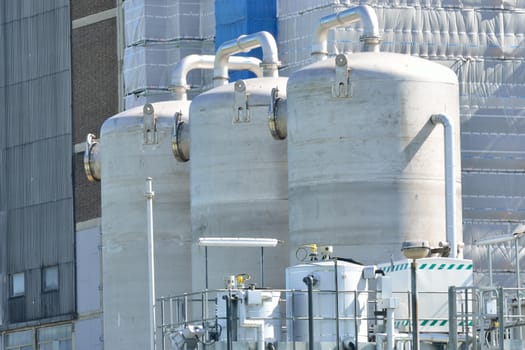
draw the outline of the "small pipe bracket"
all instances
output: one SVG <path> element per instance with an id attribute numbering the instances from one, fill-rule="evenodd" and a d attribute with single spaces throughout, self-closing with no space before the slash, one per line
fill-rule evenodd
<path id="1" fill-rule="evenodd" d="M 148 103 L 144 105 L 143 110 L 144 135 L 144 144 L 148 145 L 151 144 L 157 144 L 158 142 L 157 135 L 157 131 L 156 118 L 153 105 Z"/>
<path id="2" fill-rule="evenodd" d="M 338 54 L 335 59 L 335 78 L 334 83 L 332 87 L 332 96 L 336 98 L 352 98 L 352 91 L 350 81 L 350 76 L 351 70 L 348 66 L 348 60 L 344 54 Z"/>
<path id="3" fill-rule="evenodd" d="M 243 123 L 247 123 L 251 121 L 248 100 L 248 95 L 245 82 L 242 80 L 238 80 L 234 85 L 234 114 L 232 124 Z"/>

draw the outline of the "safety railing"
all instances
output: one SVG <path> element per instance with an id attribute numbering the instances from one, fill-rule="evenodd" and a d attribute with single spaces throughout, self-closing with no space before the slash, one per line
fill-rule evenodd
<path id="1" fill-rule="evenodd" d="M 461 288 L 449 287 L 449 301 L 450 335 L 449 350 L 455 350 L 468 345 L 471 350 L 493 350 L 524 349 L 523 337 L 525 333 L 524 300 L 524 290 L 515 288 L 487 288 L 465 287 Z"/>

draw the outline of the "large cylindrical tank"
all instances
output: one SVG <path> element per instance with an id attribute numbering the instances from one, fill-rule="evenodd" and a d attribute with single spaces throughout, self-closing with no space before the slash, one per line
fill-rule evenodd
<path id="1" fill-rule="evenodd" d="M 206 248 L 195 245 L 192 256 L 194 290 L 206 288 L 206 268 L 209 289 L 222 288 L 225 274 L 249 273 L 252 277 L 251 281 L 261 287 L 261 252 L 264 262 L 264 286 L 284 288 L 284 269 L 288 263 L 287 250 L 288 232 L 287 147 L 286 142 L 273 140 L 267 125 L 271 89 L 278 88 L 281 96 L 285 96 L 286 78 L 269 77 L 242 80 L 212 89 L 196 97 L 190 107 L 191 128 L 190 133 L 191 161 L 191 222 L 194 243 L 203 237 L 274 238 L 283 240 L 283 244 L 276 247 L 262 249 L 251 247 L 210 247 Z"/>
<path id="2" fill-rule="evenodd" d="M 356 344 L 357 339 L 361 342 L 367 342 L 367 303 L 368 297 L 366 280 L 362 279 L 363 266 L 343 261 L 323 261 L 306 264 L 292 266 L 286 269 L 286 284 L 287 294 L 286 298 L 287 330 L 287 341 L 295 341 L 308 342 L 310 333 L 309 326 L 309 306 L 307 287 L 303 279 L 308 276 L 312 276 L 315 280 L 312 290 L 312 313 L 314 318 L 313 327 L 313 338 L 315 342 L 335 342 L 339 333 L 339 341 Z"/>
<path id="3" fill-rule="evenodd" d="M 152 104 L 128 110 L 106 120 L 102 126 L 100 139 L 102 215 L 101 222 L 102 233 L 104 338 L 105 347 L 112 349 L 149 349 L 148 288 L 149 281 L 148 266 L 147 224 L 145 191 L 147 177 L 152 177 L 154 195 L 153 204 L 153 213 L 155 260 L 156 297 L 186 293 L 191 287 L 191 250 L 189 182 L 189 164 L 176 162 L 171 151 L 171 138 L 174 116 L 177 112 L 188 113 L 190 101 L 171 101 Z"/>
<path id="4" fill-rule="evenodd" d="M 431 115 L 441 113 L 449 116 L 457 128 L 454 136 L 457 147 L 455 155 L 456 195 L 457 203 L 461 203 L 459 135 L 459 95 L 457 78 L 453 71 L 444 66 L 422 59 L 393 53 L 358 53 L 317 62 L 291 75 L 287 87 L 290 235 L 291 247 L 309 243 L 334 244 L 336 255 L 348 257 L 370 264 L 401 258 L 401 243 L 406 240 L 426 239 L 434 246 L 446 239 L 444 141 L 443 128 L 430 123 Z M 457 241 L 462 241 L 461 205 L 457 205 L 456 218 Z"/>

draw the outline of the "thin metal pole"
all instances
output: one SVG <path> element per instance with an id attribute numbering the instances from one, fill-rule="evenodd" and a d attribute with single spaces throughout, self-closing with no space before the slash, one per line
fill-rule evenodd
<path id="1" fill-rule="evenodd" d="M 411 300 L 412 308 L 412 321 L 413 325 L 412 330 L 413 334 L 413 343 L 412 350 L 419 350 L 419 343 L 418 310 L 418 301 L 416 276 L 416 272 L 417 264 L 415 259 L 413 259 L 411 265 L 411 288 L 412 296 Z"/>
<path id="2" fill-rule="evenodd" d="M 335 317 L 336 340 L 337 344 L 336 349 L 339 350 L 340 348 L 340 322 L 339 317 L 340 319 L 339 310 L 339 296 L 338 273 L 338 262 L 337 258 L 335 259 L 334 260 L 334 269 L 335 297 Z M 357 323 L 357 314 L 355 314 L 354 317 L 354 324 Z M 354 299 L 354 305 L 357 304 L 357 299 Z M 356 340 L 357 338 L 357 332 L 356 334 Z M 343 300 L 346 299 L 345 297 Z"/>
<path id="3" fill-rule="evenodd" d="M 154 193 L 152 189 L 152 178 L 148 177 L 146 180 L 146 191 L 144 195 L 147 203 L 147 228 L 148 258 L 149 280 L 148 290 L 149 302 L 150 347 L 151 350 L 156 348 L 155 340 L 156 334 L 155 297 L 155 276 L 154 253 L 154 242 L 153 219 L 153 201 Z"/>
<path id="4" fill-rule="evenodd" d="M 209 247 L 205 246 L 205 289 L 208 289 L 208 248 Z"/>
<path id="5" fill-rule="evenodd" d="M 261 247 L 261 259 L 260 263 L 261 273 L 261 287 L 264 287 L 264 247 Z"/>
<path id="6" fill-rule="evenodd" d="M 504 308 L 504 296 L 503 287 L 499 287 L 497 290 L 498 295 L 497 304 L 497 312 L 499 324 L 498 331 L 498 346 L 500 350 L 504 350 L 505 329 Z"/>
<path id="7" fill-rule="evenodd" d="M 457 304 L 456 289 L 454 286 L 450 286 L 448 292 L 448 296 L 449 318 L 449 337 L 448 350 L 457 350 L 458 336 L 457 326 L 458 322 L 457 317 Z"/>
<path id="8" fill-rule="evenodd" d="M 489 262 L 489 272 L 490 288 L 493 288 L 493 275 L 492 258 L 492 246 L 490 245 L 486 248 L 488 248 Z"/>
<path id="9" fill-rule="evenodd" d="M 521 310 L 520 289 L 521 285 L 520 276 L 519 252 L 519 235 L 515 240 L 515 254 L 516 274 L 516 278 L 517 288 L 516 292 L 517 296 L 517 310 L 518 322 L 521 322 Z M 522 327 L 518 327 L 517 330 L 519 340 L 520 339 L 522 338 Z"/>

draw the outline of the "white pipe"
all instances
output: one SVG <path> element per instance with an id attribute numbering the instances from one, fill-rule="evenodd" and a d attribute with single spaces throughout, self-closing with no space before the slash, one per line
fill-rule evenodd
<path id="1" fill-rule="evenodd" d="M 214 86 L 220 86 L 228 83 L 228 59 L 231 55 L 242 52 L 248 52 L 254 48 L 261 47 L 263 52 L 263 59 L 261 65 L 263 69 L 263 76 L 268 77 L 278 77 L 278 66 L 279 66 L 277 45 L 273 36 L 269 33 L 265 31 L 255 33 L 240 36 L 236 39 L 225 42 L 217 49 L 214 65 Z"/>
<path id="2" fill-rule="evenodd" d="M 147 229 L 148 261 L 149 277 L 148 290 L 149 304 L 150 350 L 154 350 L 156 345 L 155 338 L 156 327 L 155 302 L 155 275 L 154 254 L 153 209 L 153 201 L 154 193 L 152 189 L 152 178 L 149 176 L 146 180 L 146 191 L 144 194 L 147 204 Z"/>
<path id="3" fill-rule="evenodd" d="M 361 21 L 363 26 L 363 34 L 361 39 L 364 43 L 364 51 L 379 52 L 379 42 L 380 44 L 379 28 L 377 16 L 373 8 L 367 5 L 362 5 L 353 7 L 335 14 L 329 15 L 322 18 L 315 34 L 312 49 L 312 55 L 318 60 L 323 60 L 328 57 L 327 42 L 328 30 L 338 27 Z"/>
<path id="4" fill-rule="evenodd" d="M 394 308 L 388 307 L 386 310 L 386 341 L 387 339 L 386 345 L 386 349 L 389 350 L 393 350 L 394 348 L 394 335 L 395 331 L 394 322 Z"/>
<path id="5" fill-rule="evenodd" d="M 215 56 L 213 55 L 188 55 L 180 60 L 177 64 L 173 72 L 171 81 L 173 85 L 169 88 L 175 95 L 175 100 L 187 100 L 187 91 L 189 87 L 186 79 L 189 72 L 195 69 L 207 69 L 209 70 L 214 68 Z M 228 60 L 228 67 L 232 70 L 247 70 L 253 72 L 257 77 L 261 77 L 263 75 L 263 71 L 261 67 L 261 60 L 253 57 L 231 56 Z"/>
<path id="6" fill-rule="evenodd" d="M 449 117 L 443 114 L 436 114 L 431 116 L 430 120 L 435 125 L 439 123 L 443 125 L 445 142 L 444 146 L 445 160 L 445 176 L 446 198 L 446 238 L 450 246 L 450 258 L 456 258 L 458 253 L 458 246 L 456 228 L 456 218 L 457 204 L 455 190 L 455 185 L 456 181 L 455 174 L 455 167 L 456 169 L 455 159 L 456 145 L 454 139 L 454 127 L 452 122 Z"/>

